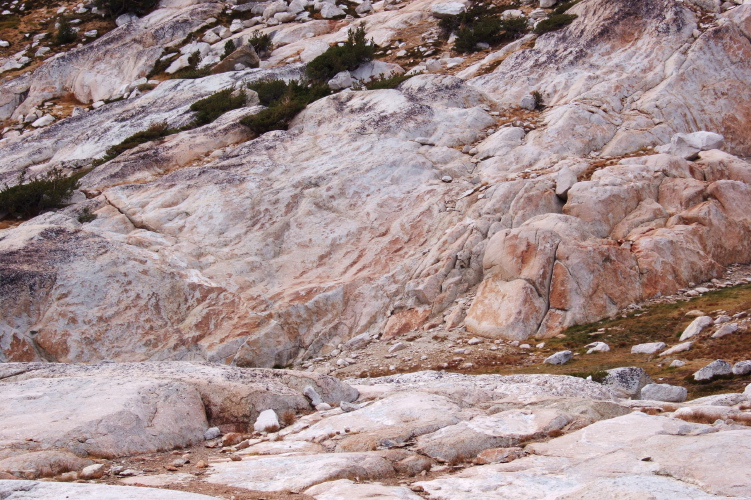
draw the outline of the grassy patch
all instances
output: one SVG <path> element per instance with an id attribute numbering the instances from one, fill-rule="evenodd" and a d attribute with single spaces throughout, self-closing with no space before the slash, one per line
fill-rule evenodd
<path id="1" fill-rule="evenodd" d="M 80 178 L 89 171 L 83 171 L 68 177 L 60 169 L 54 169 L 36 178 L 27 180 L 23 171 L 20 176 L 18 184 L 11 187 L 5 186 L 0 192 L 0 218 L 11 217 L 19 219 L 31 218 L 49 210 L 62 207 L 70 198 L 74 190 L 78 188 Z"/>
<path id="2" fill-rule="evenodd" d="M 725 392 L 743 392 L 745 386 L 751 382 L 751 376 L 732 376 L 720 378 L 707 382 L 695 382 L 692 377 L 693 373 L 715 359 L 723 359 L 732 363 L 751 358 L 751 332 L 740 331 L 719 339 L 713 339 L 707 332 L 692 339 L 694 344 L 691 350 L 664 359 L 654 355 L 630 354 L 630 348 L 636 344 L 663 341 L 669 346 L 677 344 L 680 335 L 694 318 L 685 314 L 692 310 L 700 310 L 708 314 L 721 309 L 730 315 L 751 310 L 751 285 L 742 285 L 709 292 L 703 296 L 671 304 L 657 304 L 621 317 L 569 328 L 563 332 L 563 338 L 546 339 L 543 356 L 562 350 L 570 350 L 581 353 L 564 366 L 537 364 L 524 367 L 505 367 L 495 372 L 507 374 L 514 373 L 545 373 L 584 376 L 621 366 L 637 366 L 645 369 L 656 382 L 680 385 L 688 389 L 690 399 Z M 612 351 L 587 355 L 584 346 L 595 341 L 607 342 Z M 676 358 L 686 361 L 686 366 L 675 368 L 669 368 L 669 361 Z"/>
<path id="3" fill-rule="evenodd" d="M 6 30 L 4 29 L 14 30 L 19 28 L 20 22 L 20 18 L 16 15 L 10 15 L 8 16 L 3 16 L 0 20 L 0 30 Z"/>

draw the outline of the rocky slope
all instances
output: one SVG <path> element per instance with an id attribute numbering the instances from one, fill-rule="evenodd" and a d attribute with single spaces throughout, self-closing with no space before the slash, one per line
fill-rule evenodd
<path id="1" fill-rule="evenodd" d="M 650 497 L 657 498 L 747 498 L 751 493 L 751 479 L 746 463 L 749 456 L 750 390 L 679 403 L 617 397 L 629 388 L 645 389 L 644 375 L 637 370 L 625 370 L 604 385 L 574 377 L 545 375 L 480 376 L 427 372 L 359 380 L 351 386 L 329 377 L 283 371 L 235 368 L 169 362 L 80 365 L 10 363 L 3 366 L 0 388 L 4 402 L 0 430 L 0 490 L 6 498 L 58 498 L 69 494 L 105 498 L 230 498 L 271 498 L 351 499 L 355 498 L 442 499 L 593 498 Z M 202 495 L 123 487 L 123 485 L 160 486 L 208 494 Z M 9 480 L 20 478 L 31 480 L 55 478 L 57 483 Z M 733 461 L 715 460 L 718 455 L 732 452 Z"/>
<path id="2" fill-rule="evenodd" d="M 289 365 L 326 353 L 355 337 L 365 340 L 407 332 L 450 316 L 474 335 L 514 340 L 555 335 L 564 327 L 605 317 L 624 307 L 717 276 L 728 263 L 749 261 L 749 165 L 736 155 L 748 155 L 748 82 L 751 77 L 750 7 L 732 5 L 717 9 L 676 2 L 608 2 L 585 0 L 570 10 L 579 16 L 569 27 L 537 37 L 533 34 L 482 59 L 468 58 L 447 71 L 444 58 L 419 63 L 438 72 L 412 77 L 393 90 L 343 92 L 311 104 L 288 129 L 253 137 L 237 120 L 260 109 L 248 107 L 224 115 L 217 122 L 133 149 L 86 174 L 75 204 L 0 233 L 2 358 L 6 360 L 96 361 L 101 360 L 195 359 L 249 366 Z M 347 34 L 355 19 L 279 23 L 265 13 L 224 30 L 205 31 L 225 12 L 217 2 L 166 2 L 157 10 L 3 83 L 3 114 L 10 121 L 43 114 L 57 98 L 71 94 L 82 103 L 100 100 L 95 109 L 35 130 L 8 131 L 1 144 L 0 178 L 12 184 L 22 170 L 31 175 L 56 167 L 83 168 L 113 145 L 159 121 L 178 128 L 192 121 L 191 103 L 218 90 L 266 78 L 298 78 L 301 65 Z M 225 40 L 247 40 L 258 27 L 272 36 L 276 49 L 260 67 L 189 80 L 166 80 L 144 95 L 135 87 L 163 51 L 172 57 L 191 31 L 211 42 L 189 41 L 207 63 Z M 361 13 L 366 32 L 382 47 L 395 46 L 411 30 L 435 31 L 430 2 L 418 1 Z M 540 92 L 546 108 L 527 112 L 518 106 L 534 90 Z M 690 147 L 675 135 L 705 129 L 722 135 L 689 136 Z M 227 12 L 259 12 L 263 4 L 240 4 Z M 98 216 L 84 225 L 76 220 L 84 207 Z M 660 155 L 649 148 L 679 141 Z M 468 308 L 457 300 L 477 291 Z"/>
<path id="3" fill-rule="evenodd" d="M 393 372 L 391 358 L 404 359 L 404 369 L 476 369 L 467 352 L 492 351 L 492 363 L 566 362 L 577 348 L 608 352 L 604 336 L 584 347 L 560 336 L 565 329 L 615 316 L 661 298 L 696 293 L 751 257 L 751 3 L 698 0 L 587 0 L 563 6 L 570 24 L 549 32 L 538 28 L 559 16 L 550 0 L 493 6 L 504 20 L 522 19 L 524 34 L 458 54 L 438 21 L 469 9 L 469 3 L 426 0 L 239 2 L 163 0 L 148 15 L 106 18 L 92 3 L 30 1 L 0 3 L 0 184 L 11 185 L 52 171 L 82 175 L 68 206 L 20 221 L 0 213 L 0 393 L 0 469 L 0 498 L 132 495 L 123 484 L 187 489 L 189 493 L 142 493 L 145 498 L 191 498 L 273 494 L 321 498 L 606 498 L 750 498 L 747 455 L 749 391 L 685 402 L 686 389 L 653 381 L 640 367 L 593 374 L 594 381 L 557 375 L 459 375 L 430 371 L 342 382 L 329 376 Z M 274 79 L 299 80 L 309 63 L 361 26 L 378 47 L 374 59 L 329 80 L 333 94 L 310 103 L 283 129 L 257 135 L 239 121 L 264 112 L 263 99 L 247 85 Z M 738 302 L 736 312 L 707 309 L 677 337 L 639 338 L 651 368 L 695 341 L 701 348 L 732 325 L 732 364 L 718 359 L 693 379 L 734 377 L 734 389 L 746 377 L 748 304 Z M 247 92 L 243 104 L 206 124 L 190 106 L 223 90 Z M 75 43 L 54 42 L 48 31 L 66 20 L 79 28 Z M 153 130 L 170 131 L 114 156 L 112 147 Z M 366 90 L 374 77 L 406 74 L 392 89 Z M 108 483 L 95 485 L 8 481 L 47 478 Z M 739 459 L 724 464 L 713 457 L 729 448 Z M 448 342 L 448 360 L 427 357 Z M 268 34 L 271 50 L 249 48 Z M 291 366 L 308 371 L 265 370 Z"/>

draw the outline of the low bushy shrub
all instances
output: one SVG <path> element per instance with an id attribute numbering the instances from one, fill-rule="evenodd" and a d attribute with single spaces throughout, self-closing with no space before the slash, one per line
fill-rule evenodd
<path id="1" fill-rule="evenodd" d="M 283 80 L 276 79 L 274 80 L 265 80 L 250 84 L 249 88 L 257 93 L 261 104 L 265 106 L 271 105 L 282 99 L 289 91 L 289 84 Z"/>
<path id="2" fill-rule="evenodd" d="M 405 81 L 411 77 L 405 74 L 395 75 L 390 77 L 377 79 L 371 81 L 365 84 L 366 88 L 369 90 L 392 89 L 396 88 L 400 84 Z"/>
<path id="3" fill-rule="evenodd" d="M 74 42 L 77 38 L 77 34 L 67 19 L 61 18 L 59 21 L 59 26 L 54 36 L 53 40 L 53 44 L 59 46 L 68 44 Z"/>
<path id="4" fill-rule="evenodd" d="M 0 219 L 8 216 L 20 219 L 30 218 L 38 215 L 43 212 L 63 206 L 65 202 L 69 200 L 74 190 L 78 188 L 80 178 L 88 172 L 83 171 L 68 177 L 59 169 L 53 169 L 34 179 L 27 180 L 24 172 L 19 177 L 17 185 L 9 187 L 6 184 L 0 192 Z"/>
<path id="5" fill-rule="evenodd" d="M 350 29 L 348 33 L 348 40 L 340 45 L 334 45 L 309 63 L 306 70 L 307 75 L 310 79 L 318 81 L 327 81 L 341 71 L 356 69 L 362 63 L 372 60 L 378 47 L 373 42 L 366 39 L 364 29 L 361 25 L 354 31 Z"/>
<path id="6" fill-rule="evenodd" d="M 278 104 L 267 108 L 254 115 L 249 116 L 242 119 L 241 123 L 246 126 L 253 132 L 259 135 L 272 130 L 286 130 L 292 119 L 301 111 L 306 107 L 307 103 L 302 101 L 294 100 L 279 102 Z"/>
<path id="7" fill-rule="evenodd" d="M 196 102 L 191 105 L 190 109 L 196 113 L 193 124 L 193 126 L 201 126 L 212 122 L 224 113 L 244 106 L 246 98 L 244 92 L 239 92 L 237 96 L 233 96 L 234 89 L 228 88 Z"/>
<path id="8" fill-rule="evenodd" d="M 174 59 L 175 58 L 171 58 L 164 59 L 160 58 L 155 62 L 153 67 L 149 73 L 147 74 L 147 78 L 151 78 L 157 75 L 164 73 L 166 69 L 170 66 Z M 177 49 L 174 49 L 163 52 L 162 58 L 172 53 L 178 53 Z"/>
<path id="9" fill-rule="evenodd" d="M 177 130 L 170 128 L 166 122 L 159 122 L 151 125 L 147 130 L 139 132 L 127 138 L 120 143 L 107 149 L 105 156 L 95 161 L 93 166 L 97 166 L 115 158 L 124 152 L 137 146 L 144 143 L 162 138 L 177 132 Z"/>
<path id="10" fill-rule="evenodd" d="M 148 14 L 158 6 L 160 0 L 96 0 L 95 5 L 102 10 L 113 19 L 125 13 L 132 13 L 141 16 Z"/>
<path id="11" fill-rule="evenodd" d="M 538 110 L 542 109 L 545 107 L 543 98 L 542 94 L 539 91 L 535 90 L 530 94 L 533 96 L 535 103 L 535 109 Z"/>
<path id="12" fill-rule="evenodd" d="M 442 21 L 441 26 L 445 33 L 456 31 L 456 39 L 453 49 L 459 52 L 473 52 L 478 50 L 477 44 L 482 43 L 493 45 L 506 41 L 517 39 L 529 30 L 526 18 L 499 19 L 498 13 L 508 8 L 489 7 L 481 4 L 473 7 L 463 14 Z"/>
<path id="13" fill-rule="evenodd" d="M 259 58 L 266 57 L 271 53 L 273 47 L 270 35 L 261 32 L 257 30 L 255 30 L 252 35 L 248 42 L 254 49 Z"/>
<path id="14" fill-rule="evenodd" d="M 83 224 L 86 223 L 96 220 L 97 216 L 96 214 L 92 213 L 88 207 L 87 207 L 82 210 L 82 211 L 78 216 L 77 218 L 78 222 Z"/>
<path id="15" fill-rule="evenodd" d="M 562 2 L 564 3 L 559 3 L 553 11 L 552 14 L 554 15 L 558 15 L 563 14 L 572 7 L 577 4 L 581 0 L 571 0 L 573 1 Z"/>
<path id="16" fill-rule="evenodd" d="M 553 14 L 549 17 L 539 22 L 533 31 L 538 34 L 542 34 L 561 29 L 562 28 L 572 23 L 578 16 L 570 14 Z"/>
<path id="17" fill-rule="evenodd" d="M 222 61 L 224 59 L 233 53 L 236 49 L 235 44 L 233 40 L 227 40 L 224 47 L 224 52 L 221 57 Z"/>
<path id="18" fill-rule="evenodd" d="M 210 75 L 210 69 L 209 67 L 198 69 L 197 67 L 200 61 L 200 53 L 197 50 L 188 57 L 188 66 L 177 71 L 171 75 L 171 79 L 195 79 L 204 77 Z"/>
<path id="19" fill-rule="evenodd" d="M 256 82 L 248 87 L 257 92 L 261 103 L 268 107 L 257 114 L 243 118 L 240 122 L 258 135 L 273 130 L 286 130 L 291 120 L 310 103 L 330 94 L 332 90 L 325 84 L 293 81 L 287 82 L 278 80 Z"/>

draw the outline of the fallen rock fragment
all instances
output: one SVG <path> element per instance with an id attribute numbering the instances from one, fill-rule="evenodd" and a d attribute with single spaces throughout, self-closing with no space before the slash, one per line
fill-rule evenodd
<path id="1" fill-rule="evenodd" d="M 646 384 L 641 390 L 640 399 L 649 400 L 680 403 L 686 401 L 687 397 L 687 389 L 683 387 L 666 384 Z"/>
<path id="2" fill-rule="evenodd" d="M 713 319 L 709 316 L 700 316 L 693 320 L 686 328 L 680 337 L 678 341 L 682 342 L 700 334 L 704 329 L 710 326 L 714 323 Z"/>
<path id="3" fill-rule="evenodd" d="M 279 430 L 280 426 L 276 412 L 272 409 L 268 409 L 260 413 L 254 425 L 254 430 L 257 432 L 275 432 Z"/>
<path id="4" fill-rule="evenodd" d="M 585 348 L 588 348 L 587 354 L 591 354 L 595 352 L 607 352 L 611 350 L 608 344 L 604 342 L 594 342 L 585 346 Z"/>
<path id="5" fill-rule="evenodd" d="M 440 3 L 432 5 L 430 12 L 433 16 L 439 19 L 450 18 L 461 14 L 466 11 L 466 5 L 461 2 L 448 2 L 446 3 Z"/>
<path id="6" fill-rule="evenodd" d="M 82 499 L 131 500 L 215 500 L 215 497 L 180 491 L 152 488 L 137 488 L 126 486 L 117 486 L 98 484 L 88 484 L 28 481 L 6 481 L 0 480 L 0 497 L 9 500 L 24 500 L 28 499 L 41 500 Z"/>
<path id="7" fill-rule="evenodd" d="M 743 360 L 745 361 L 740 361 L 734 364 L 732 368 L 732 373 L 735 375 L 746 375 L 751 373 L 751 360 Z"/>
<path id="8" fill-rule="evenodd" d="M 665 349 L 666 345 L 664 342 L 654 342 L 652 343 L 648 343 L 640 344 L 632 346 L 631 351 L 632 354 L 654 354 L 663 349 Z"/>
<path id="9" fill-rule="evenodd" d="M 93 464 L 83 468 L 80 473 L 80 478 L 88 480 L 93 479 L 98 479 L 104 476 L 106 468 L 105 464 Z"/>
<path id="10" fill-rule="evenodd" d="M 710 337 L 715 338 L 721 338 L 731 334 L 736 333 L 739 329 L 739 325 L 736 323 L 725 323 Z"/>
<path id="11" fill-rule="evenodd" d="M 526 454 L 522 448 L 516 447 L 512 447 L 510 448 L 493 448 L 485 450 L 478 454 L 477 458 L 475 459 L 475 463 L 482 465 L 492 463 L 505 463 L 513 461 L 523 457 Z"/>
<path id="12" fill-rule="evenodd" d="M 693 374 L 694 381 L 707 381 L 720 376 L 731 375 L 732 373 L 732 365 L 724 360 L 715 360 L 703 368 Z"/>
<path id="13" fill-rule="evenodd" d="M 620 397 L 639 399 L 641 389 L 652 382 L 649 376 L 644 369 L 637 367 L 624 367 L 607 370 L 608 375 L 603 379 L 602 384 L 608 386 L 617 393 Z"/>
<path id="14" fill-rule="evenodd" d="M 304 455 L 245 457 L 242 462 L 225 462 L 214 464 L 207 478 L 207 482 L 261 491 L 278 491 L 282 490 L 301 491 L 320 483 L 338 479 L 376 480 L 393 476 L 395 471 L 388 461 L 375 454 L 363 453 L 323 453 L 325 454 Z"/>
<path id="15" fill-rule="evenodd" d="M 566 351 L 561 351 L 554 354 L 545 359 L 544 363 L 557 365 L 561 365 L 566 363 L 571 360 L 573 353 L 568 350 L 564 350 Z"/>
<path id="16" fill-rule="evenodd" d="M 377 483 L 370 484 L 356 483 L 348 479 L 340 479 L 335 481 L 330 481 L 317 485 L 305 490 L 305 494 L 321 500 L 361 500 L 378 499 L 409 500 L 421 500 L 422 498 L 414 493 L 409 489 L 403 486 L 388 486 Z"/>
<path id="17" fill-rule="evenodd" d="M 91 464 L 91 460 L 85 459 L 66 451 L 59 451 L 52 450 L 48 451 L 38 451 L 27 453 L 23 453 L 0 460 L 0 471 L 8 473 L 26 479 L 32 479 L 44 477 L 51 477 L 71 471 L 78 471 Z"/>
<path id="18" fill-rule="evenodd" d="M 315 407 L 323 403 L 323 400 L 313 387 L 308 385 L 303 390 L 303 395 L 309 399 L 312 406 Z"/>
<path id="19" fill-rule="evenodd" d="M 687 342 L 684 342 L 676 345 L 660 353 L 659 356 L 666 356 L 690 350 L 693 344 L 692 340 Z"/>
<path id="20" fill-rule="evenodd" d="M 512 447 L 527 440 L 534 439 L 559 431 L 572 421 L 573 417 L 566 413 L 554 410 L 531 411 L 527 410 L 509 410 L 492 415 L 475 417 L 471 420 L 443 428 L 433 433 L 422 436 L 417 440 L 417 450 L 439 461 L 452 463 L 474 458 L 478 453 L 489 448 Z"/>
<path id="21" fill-rule="evenodd" d="M 658 153 L 666 153 L 690 160 L 695 159 L 701 151 L 705 151 L 715 149 L 722 149 L 724 145 L 724 137 L 716 133 L 703 131 L 686 134 L 680 133 L 673 136 L 669 144 L 655 148 Z"/>
<path id="22" fill-rule="evenodd" d="M 217 427 L 211 427 L 205 431 L 204 434 L 204 440 L 209 441 L 217 438 L 221 436 L 221 432 L 219 428 Z"/>

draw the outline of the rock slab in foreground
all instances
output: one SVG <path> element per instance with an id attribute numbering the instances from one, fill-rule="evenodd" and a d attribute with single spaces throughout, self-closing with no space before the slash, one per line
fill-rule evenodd
<path id="1" fill-rule="evenodd" d="M 374 455 L 363 453 L 334 453 L 328 454 L 288 456 L 249 457 L 239 462 L 226 462 L 214 464 L 211 475 L 207 478 L 208 482 L 261 491 L 275 491 L 286 490 L 299 492 L 317 484 L 338 479 L 380 479 L 394 475 L 394 470 L 387 460 Z"/>
<path id="2" fill-rule="evenodd" d="M 30 451 L 61 447 L 82 455 L 91 455 L 106 458 L 172 449 L 177 446 L 188 446 L 200 442 L 207 427 L 205 411 L 200 395 L 196 389 L 188 385 L 176 382 L 150 379 L 132 379 L 105 377 L 68 377 L 52 379 L 39 378 L 12 383 L 0 383 L 0 398 L 4 402 L 0 407 L 0 447 L 26 449 Z"/>
<path id="3" fill-rule="evenodd" d="M 10 481 L 0 480 L 0 497 L 4 500 L 58 500 L 65 499 L 88 500 L 210 500 L 216 498 L 203 495 L 178 491 L 137 487 L 116 486 L 95 484 L 82 484 L 24 481 Z"/>

